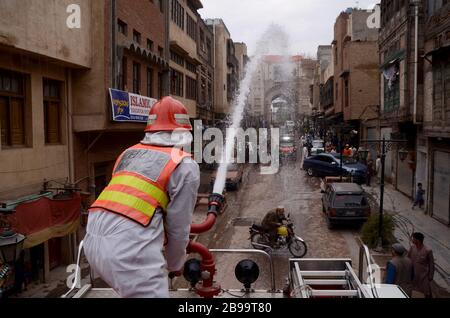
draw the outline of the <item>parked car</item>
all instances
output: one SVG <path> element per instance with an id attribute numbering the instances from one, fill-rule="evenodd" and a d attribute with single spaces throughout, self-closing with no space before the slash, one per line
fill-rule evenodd
<path id="1" fill-rule="evenodd" d="M 309 176 L 317 176 L 321 177 L 334 176 L 341 176 L 340 159 L 340 154 L 334 154 L 322 153 L 320 154 L 314 155 L 305 159 L 303 164 L 303 168 Z M 342 175 L 346 177 L 351 177 L 354 182 L 360 184 L 365 183 L 366 179 L 366 175 L 367 167 L 364 165 L 351 158 L 344 157 L 342 168 Z"/>
<path id="2" fill-rule="evenodd" d="M 354 183 L 332 183 L 327 185 L 327 188 L 322 198 L 323 211 L 326 215 L 329 228 L 333 228 L 336 223 L 356 223 L 361 224 L 367 221 L 367 220 L 370 215 L 371 211 L 367 195 L 361 186 Z"/>
<path id="3" fill-rule="evenodd" d="M 242 182 L 244 166 L 241 164 L 234 163 L 228 165 L 226 180 L 226 189 L 227 191 L 238 190 Z M 213 188 L 217 174 L 217 171 L 213 173 L 211 180 L 211 185 Z"/>
<path id="4" fill-rule="evenodd" d="M 313 140 L 312 143 L 311 153 L 312 155 L 317 154 L 324 153 L 325 151 L 324 145 L 324 141 L 322 140 Z"/>

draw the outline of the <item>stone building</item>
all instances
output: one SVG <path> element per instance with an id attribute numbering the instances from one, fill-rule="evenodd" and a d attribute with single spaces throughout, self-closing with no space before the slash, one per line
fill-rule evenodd
<path id="1" fill-rule="evenodd" d="M 372 126 L 368 130 L 368 137 L 402 138 L 408 140 L 407 144 L 399 145 L 388 152 L 386 162 L 386 179 L 392 182 L 397 189 L 411 198 L 415 190 L 415 166 L 423 167 L 423 164 L 416 161 L 426 160 L 423 153 L 416 156 L 417 145 L 416 140 L 423 140 L 421 129 L 423 118 L 423 64 L 419 60 L 423 52 L 424 43 L 423 38 L 423 1 L 419 1 L 418 27 L 417 44 L 415 30 L 415 6 L 408 1 L 384 0 L 381 4 L 381 28 L 379 32 L 379 49 L 381 74 L 380 79 L 380 122 L 372 122 Z M 403 161 L 399 160 L 398 151 L 403 148 L 409 151 L 408 158 Z"/>
<path id="2" fill-rule="evenodd" d="M 74 139 L 72 133 L 73 123 L 71 115 L 77 107 L 76 90 L 81 84 L 76 76 L 94 67 L 96 60 L 91 58 L 95 41 L 91 32 L 102 30 L 103 25 L 97 23 L 97 15 L 103 14 L 102 2 L 80 0 L 74 11 L 82 13 L 68 23 L 67 4 L 61 1 L 25 1 L 0 1 L 0 163 L 0 211 L 14 211 L 12 218 L 12 226 L 26 236 L 23 259 L 26 274 L 33 279 L 49 280 L 50 270 L 59 266 L 73 263 L 76 250 L 76 234 L 80 221 L 80 197 L 71 193 L 57 194 L 57 188 L 69 188 L 76 180 L 75 155 L 73 151 Z M 89 94 L 85 90 L 77 94 Z"/>
<path id="3" fill-rule="evenodd" d="M 206 19 L 205 21 L 212 33 L 214 38 L 214 100 L 215 124 L 221 124 L 225 120 L 231 109 L 233 98 L 238 86 L 238 81 L 239 67 L 238 62 L 235 56 L 235 48 L 230 33 L 222 19 Z"/>
<path id="4" fill-rule="evenodd" d="M 198 24 L 198 20 L 201 19 L 197 11 L 203 7 L 201 0 L 170 0 L 170 26 L 169 30 L 170 48 L 170 94 L 184 104 L 188 110 L 189 116 L 193 119 L 197 118 L 198 80 L 197 82 L 198 72 L 198 68 L 202 63 L 199 57 L 197 48 L 198 44 L 198 35 L 199 31 Z"/>
<path id="5" fill-rule="evenodd" d="M 450 3 L 441 1 L 429 0 L 426 8 L 426 22 L 424 28 L 425 43 L 423 64 L 424 68 L 424 89 L 423 138 L 417 138 L 417 153 L 416 182 L 422 182 L 428 194 L 428 213 L 432 216 L 445 224 L 450 225 L 450 92 Z"/>
<path id="6" fill-rule="evenodd" d="M 213 42 L 214 40 L 212 32 L 201 17 L 198 17 L 198 27 L 199 29 L 197 51 L 201 65 L 199 66 L 198 83 L 198 90 L 199 88 L 197 103 L 197 117 L 202 120 L 205 125 L 212 125 L 214 121 L 214 51 Z"/>
<path id="7" fill-rule="evenodd" d="M 334 94 L 333 111 L 329 121 L 330 126 L 338 123 L 344 120 L 356 130 L 365 133 L 362 124 L 365 121 L 376 117 L 376 113 L 372 110 L 379 102 L 379 92 L 377 88 L 379 79 L 377 44 L 378 34 L 378 30 L 369 28 L 367 24 L 367 20 L 372 13 L 365 10 L 349 8 L 338 16 L 334 29 L 333 54 L 334 73 L 333 77 L 334 87 L 333 92 Z M 358 146 L 359 137 L 349 141 L 354 145 Z"/>

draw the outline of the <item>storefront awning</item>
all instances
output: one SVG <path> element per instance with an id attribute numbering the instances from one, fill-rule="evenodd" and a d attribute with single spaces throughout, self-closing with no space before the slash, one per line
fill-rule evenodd
<path id="1" fill-rule="evenodd" d="M 63 237 L 76 231 L 79 225 L 81 212 L 81 197 L 77 194 L 70 194 L 64 198 L 58 199 L 52 199 L 45 197 L 39 199 L 32 202 L 20 203 L 15 209 L 15 213 L 8 216 L 14 230 L 19 233 L 23 234 L 27 237 L 24 243 L 24 248 L 30 248 L 40 244 L 50 239 L 58 237 Z"/>
<path id="2" fill-rule="evenodd" d="M 380 65 L 380 69 L 384 69 L 401 60 L 405 58 L 405 50 L 401 50 L 396 53 L 390 56 L 389 58 L 385 59 L 385 61 L 384 63 Z"/>

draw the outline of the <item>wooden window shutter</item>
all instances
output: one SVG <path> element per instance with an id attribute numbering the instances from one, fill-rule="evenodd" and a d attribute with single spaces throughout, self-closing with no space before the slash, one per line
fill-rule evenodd
<path id="1" fill-rule="evenodd" d="M 12 98 L 11 99 L 10 115 L 11 131 L 11 145 L 15 146 L 16 145 L 24 145 L 25 141 L 24 108 L 24 103 L 22 99 Z"/>

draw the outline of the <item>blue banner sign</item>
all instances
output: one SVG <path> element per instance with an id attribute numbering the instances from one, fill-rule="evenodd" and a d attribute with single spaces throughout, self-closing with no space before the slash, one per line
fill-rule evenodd
<path id="1" fill-rule="evenodd" d="M 136 122 L 147 123 L 148 115 L 152 106 L 158 101 L 158 100 L 147 97 L 109 88 L 111 101 L 113 121 L 120 122 Z"/>

